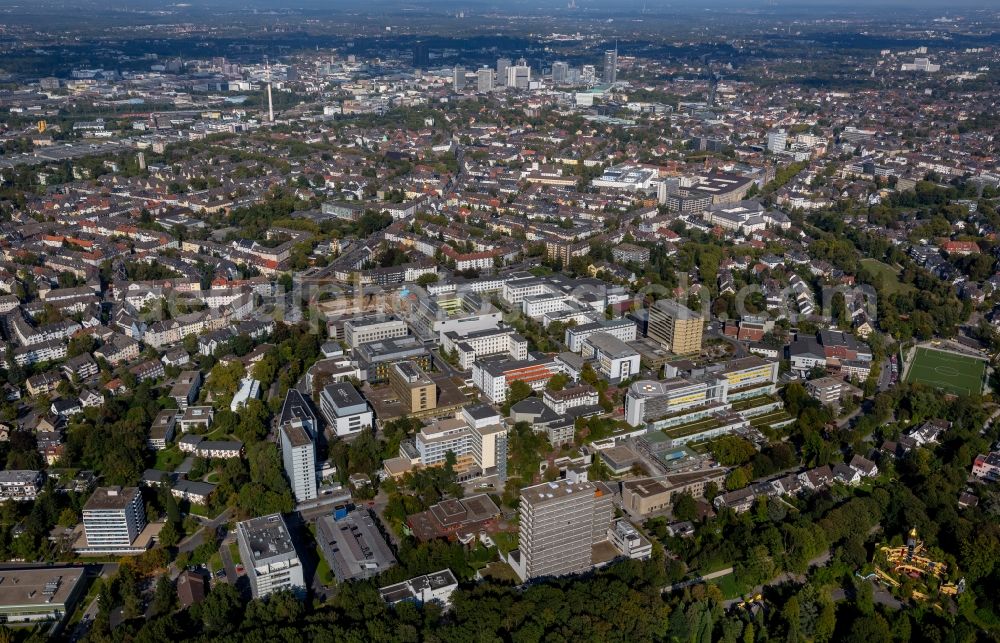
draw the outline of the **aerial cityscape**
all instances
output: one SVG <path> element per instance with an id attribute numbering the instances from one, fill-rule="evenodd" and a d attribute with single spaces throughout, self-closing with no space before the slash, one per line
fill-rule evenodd
<path id="1" fill-rule="evenodd" d="M 1000 640 L 1000 303 L 1000 6 L 990 2 L 710 0 L 694 5 L 639 0 L 298 2 L 210 0 L 187 3 L 0 2 L 0 641 L 691 642 L 971 642 Z"/>

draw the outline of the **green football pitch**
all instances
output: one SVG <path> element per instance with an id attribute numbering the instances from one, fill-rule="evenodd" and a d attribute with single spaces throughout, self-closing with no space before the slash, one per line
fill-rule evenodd
<path id="1" fill-rule="evenodd" d="M 958 395 L 981 394 L 987 364 L 982 360 L 929 348 L 917 348 L 906 378 L 906 382 L 916 382 Z"/>

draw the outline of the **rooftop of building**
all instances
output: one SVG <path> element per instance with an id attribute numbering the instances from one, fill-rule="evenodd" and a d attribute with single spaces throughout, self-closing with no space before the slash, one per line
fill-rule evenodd
<path id="1" fill-rule="evenodd" d="M 344 382 L 330 384 L 326 386 L 323 391 L 323 396 L 328 399 L 339 408 L 345 408 L 364 404 L 365 400 L 352 384 Z"/>
<path id="2" fill-rule="evenodd" d="M 84 506 L 84 511 L 93 511 L 124 510 L 132 501 L 135 495 L 139 493 L 138 487 L 126 487 L 114 486 L 112 487 L 100 487 L 95 490 Z"/>
<path id="3" fill-rule="evenodd" d="M 237 524 L 238 533 L 243 539 L 252 555 L 255 563 L 278 556 L 295 555 L 295 548 L 286 524 L 280 513 L 251 519 Z"/>
<path id="4" fill-rule="evenodd" d="M 612 358 L 620 358 L 638 354 L 627 343 L 612 335 L 604 332 L 596 332 L 587 338 L 586 343 L 588 343 L 596 349 Z"/>
<path id="5" fill-rule="evenodd" d="M 676 300 L 668 299 L 660 299 L 653 304 L 653 308 L 663 312 L 676 319 L 685 320 L 698 320 L 702 319 L 700 314 L 688 308 Z"/>
<path id="6" fill-rule="evenodd" d="M 372 517 L 367 511 L 357 510 L 338 520 L 328 515 L 321 517 L 317 523 L 317 538 L 324 550 L 325 555 L 332 555 L 336 560 L 331 566 L 344 580 L 359 577 L 366 577 L 385 570 L 394 565 L 396 561 Z"/>
<path id="7" fill-rule="evenodd" d="M 387 323 L 406 323 L 394 315 L 369 315 L 371 316 L 358 317 L 345 321 L 345 325 L 349 324 L 353 328 L 359 328 Z"/>
<path id="8" fill-rule="evenodd" d="M 0 609 L 27 606 L 43 608 L 66 604 L 84 575 L 86 570 L 82 567 L 7 568 L 0 571 Z"/>
<path id="9" fill-rule="evenodd" d="M 422 591 L 426 589 L 435 590 L 457 585 L 457 580 L 449 568 L 440 571 L 417 577 L 398 583 L 384 587 L 379 590 L 382 597 L 387 603 L 393 604 L 401 601 L 418 599 Z"/>
<path id="10" fill-rule="evenodd" d="M 521 500 L 531 505 L 543 504 L 552 500 L 565 498 L 574 494 L 600 493 L 596 486 L 589 482 L 572 482 L 565 480 L 557 480 L 521 489 Z"/>
<path id="11" fill-rule="evenodd" d="M 299 424 L 288 423 L 281 425 L 281 430 L 289 444 L 294 448 L 313 444 L 308 432 Z"/>

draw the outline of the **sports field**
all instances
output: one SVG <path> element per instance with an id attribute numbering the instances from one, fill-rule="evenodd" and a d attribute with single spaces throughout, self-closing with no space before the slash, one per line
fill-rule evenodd
<path id="1" fill-rule="evenodd" d="M 906 378 L 906 382 L 917 382 L 940 389 L 946 392 L 959 395 L 978 394 L 982 391 L 986 368 L 986 363 L 982 360 L 947 352 L 921 347 L 916 350 Z"/>

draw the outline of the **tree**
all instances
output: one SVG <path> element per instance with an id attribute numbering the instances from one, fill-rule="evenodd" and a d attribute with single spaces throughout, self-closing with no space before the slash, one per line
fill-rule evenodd
<path id="1" fill-rule="evenodd" d="M 158 578 L 154 595 L 150 606 L 151 614 L 153 617 L 169 613 L 175 609 L 176 605 L 176 594 L 174 586 L 167 575 L 163 575 Z"/>
<path id="2" fill-rule="evenodd" d="M 240 621 L 239 616 L 242 612 L 242 600 L 237 590 L 232 584 L 222 583 L 213 588 L 206 599 L 192 610 L 192 616 L 201 620 L 207 632 L 214 633 L 223 633 L 231 631 L 238 627 Z"/>
<path id="3" fill-rule="evenodd" d="M 562 391 L 569 382 L 569 377 L 564 373 L 560 372 L 553 376 L 546 385 L 547 390 L 552 391 Z"/>
<path id="4" fill-rule="evenodd" d="M 78 517 L 76 512 L 71 508 L 68 507 L 63 509 L 59 516 L 58 522 L 59 526 L 66 527 L 72 527 L 78 523 Z"/>
<path id="5" fill-rule="evenodd" d="M 726 489 L 732 491 L 744 488 L 749 484 L 750 478 L 745 468 L 742 466 L 731 471 L 725 482 Z"/>
<path id="6" fill-rule="evenodd" d="M 681 520 L 685 520 L 689 521 L 694 520 L 697 516 L 697 504 L 693 497 L 690 493 L 682 493 L 674 496 L 672 500 L 672 511 L 674 518 Z"/>
<path id="7" fill-rule="evenodd" d="M 160 531 L 159 536 L 159 541 L 162 546 L 169 548 L 173 547 L 178 543 L 180 538 L 175 524 L 171 522 L 167 522 Z"/>
<path id="8" fill-rule="evenodd" d="M 877 614 L 860 617 L 853 622 L 846 640 L 851 643 L 871 643 L 879 641 L 888 641 L 892 639 L 888 624 L 883 617 Z"/>
<path id="9" fill-rule="evenodd" d="M 516 380 L 511 383 L 507 398 L 508 405 L 513 405 L 522 400 L 532 395 L 533 391 L 529 384 L 528 384 L 522 380 Z"/>
<path id="10" fill-rule="evenodd" d="M 421 286 L 424 287 L 431 284 L 439 282 L 439 276 L 435 273 L 427 273 L 419 276 L 416 283 Z"/>

